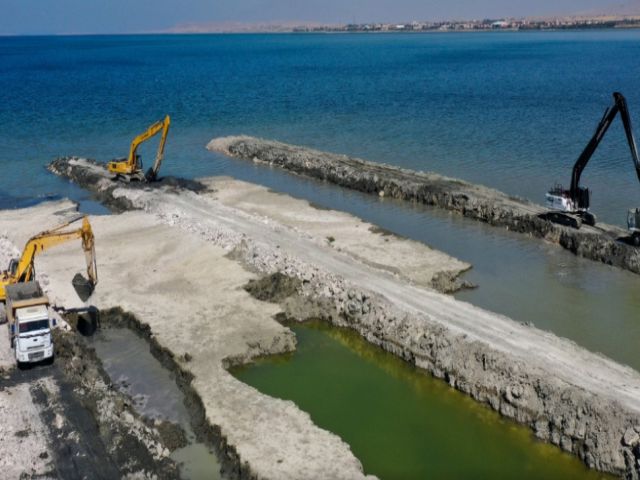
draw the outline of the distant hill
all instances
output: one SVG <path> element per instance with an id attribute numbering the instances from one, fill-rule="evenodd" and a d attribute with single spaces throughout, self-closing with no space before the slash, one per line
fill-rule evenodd
<path id="1" fill-rule="evenodd" d="M 264 32 L 290 32 L 302 26 L 307 27 L 319 27 L 325 25 L 315 22 L 291 21 L 285 22 L 272 22 L 254 23 L 232 22 L 198 22 L 179 24 L 167 30 L 167 33 L 241 33 Z"/>
<path id="2" fill-rule="evenodd" d="M 592 11 L 586 12 L 582 15 L 614 16 L 640 16 L 640 0 L 630 0 L 628 1 L 624 1 L 610 6 L 605 9 L 595 9 Z"/>

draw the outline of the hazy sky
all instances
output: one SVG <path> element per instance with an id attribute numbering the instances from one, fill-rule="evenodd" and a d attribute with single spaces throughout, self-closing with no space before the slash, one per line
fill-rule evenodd
<path id="1" fill-rule="evenodd" d="M 235 22 L 269 22 L 310 21 L 327 23 L 390 21 L 431 20 L 461 18 L 476 18 L 578 13 L 604 11 L 624 3 L 628 5 L 640 4 L 639 0 L 395 0 L 0 0 L 0 34 L 83 33 L 115 33 L 161 31 L 184 23 Z"/>

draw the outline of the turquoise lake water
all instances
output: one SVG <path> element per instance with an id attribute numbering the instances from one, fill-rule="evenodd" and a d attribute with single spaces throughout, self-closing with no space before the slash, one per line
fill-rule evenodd
<path id="1" fill-rule="evenodd" d="M 372 197 L 207 152 L 204 147 L 212 137 L 245 133 L 421 170 L 431 170 L 487 185 L 540 202 L 547 188 L 557 181 L 568 183 L 573 163 L 591 135 L 615 89 L 626 95 L 632 116 L 640 126 L 640 31 L 568 32 L 395 35 L 253 35 L 38 37 L 0 38 L 0 208 L 23 206 L 48 198 L 72 197 L 87 211 L 100 211 L 85 192 L 47 173 L 43 166 L 58 155 L 81 155 L 105 161 L 126 155 L 131 138 L 168 113 L 172 123 L 162 173 L 191 177 L 224 174 L 259 183 L 328 207 L 347 211 L 402 235 L 424 242 L 475 265 L 466 277 L 480 285 L 476 290 L 459 293 L 457 297 L 570 338 L 640 370 L 637 346 L 640 342 L 640 276 L 581 259 L 550 245 L 425 207 Z M 640 205 L 640 191 L 620 123 L 616 121 L 583 175 L 583 182 L 593 190 L 593 209 L 601 220 L 623 225 L 627 208 Z M 527 432 L 509 428 L 464 396 L 466 414 L 491 422 L 503 438 L 492 442 L 479 423 L 469 423 L 483 449 L 498 447 Z M 282 396 L 304 403 L 305 388 L 291 389 L 282 373 L 266 364 L 244 374 L 247 381 L 268 392 L 285 386 Z M 307 350 L 327 345 L 323 339 L 300 330 L 302 353 L 283 368 L 311 372 L 316 367 Z M 431 386 L 420 389 L 422 401 L 444 402 L 451 394 L 443 383 L 424 379 Z M 361 457 L 381 463 L 372 469 L 382 472 L 390 465 L 374 450 L 365 450 L 354 435 L 348 440 Z M 416 398 L 404 394 L 405 384 L 370 367 L 378 385 L 390 385 L 411 402 Z M 510 450 L 509 461 L 529 465 L 518 456 L 531 439 L 524 439 Z M 346 360 L 367 347 L 349 341 L 339 352 Z M 560 463 L 571 461 L 537 443 L 537 459 L 550 455 Z M 315 418 L 336 432 L 342 417 Z M 156 145 L 144 145 L 142 155 L 151 160 Z M 357 374 L 361 365 L 349 359 L 350 370 Z M 584 472 L 574 465 L 566 468 L 580 477 Z M 408 376 L 406 365 L 397 365 L 397 372 Z M 327 389 L 327 393 L 339 397 L 344 391 Z M 432 412 L 420 412 L 428 424 Z M 335 354 L 335 342 L 326 351 Z"/>
<path id="2" fill-rule="evenodd" d="M 547 188 L 557 181 L 568 183 L 572 164 L 591 135 L 615 89 L 626 94 L 632 114 L 640 119 L 640 31 L 592 31 L 572 32 L 393 35 L 254 35 L 31 37 L 0 38 L 0 163 L 3 175 L 0 192 L 3 203 L 50 193 L 70 195 L 69 187 L 47 175 L 40 167 L 57 155 L 75 154 L 106 160 L 125 155 L 132 137 L 169 112 L 173 121 L 164 172 L 192 176 L 222 173 L 233 174 L 244 168 L 204 151 L 204 146 L 213 136 L 244 133 L 350 154 L 421 170 L 432 170 L 493 186 L 540 202 Z M 594 212 L 611 223 L 624 223 L 627 207 L 640 205 L 640 191 L 620 125 L 617 121 L 584 174 L 584 183 L 593 189 Z"/>
<path id="3" fill-rule="evenodd" d="M 337 209 L 346 210 L 390 230 L 424 242 L 474 264 L 467 276 L 481 287 L 461 294 L 457 297 L 560 334 L 640 369 L 637 346 L 640 341 L 640 277 L 575 257 L 560 249 L 426 208 L 366 196 L 211 153 L 203 148 L 213 136 L 241 133 L 282 140 L 422 170 L 432 170 L 478 182 L 539 201 L 554 181 L 568 181 L 571 166 L 593 131 L 614 89 L 626 94 L 632 115 L 640 122 L 640 31 L 568 32 L 395 35 L 247 35 L 39 37 L 0 38 L 0 207 L 27 205 L 42 198 L 66 196 L 82 200 L 84 209 L 96 210 L 84 192 L 46 172 L 44 165 L 57 155 L 83 155 L 105 161 L 126 154 L 131 138 L 168 112 L 173 120 L 162 173 L 191 177 L 221 173 L 256 182 Z M 584 183 L 593 189 L 594 211 L 604 220 L 622 224 L 627 207 L 640 204 L 640 186 L 635 176 L 620 123 L 616 121 L 583 175 Z M 156 145 L 145 145 L 141 154 L 151 159 Z"/>

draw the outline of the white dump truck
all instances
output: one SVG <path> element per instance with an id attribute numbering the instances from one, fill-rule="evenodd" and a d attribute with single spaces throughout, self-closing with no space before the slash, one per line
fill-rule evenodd
<path id="1" fill-rule="evenodd" d="M 56 326 L 56 320 L 51 318 L 48 297 L 44 295 L 40 286 L 36 281 L 6 285 L 5 313 L 8 323 L 9 336 L 17 364 L 39 362 L 48 359 L 53 362 L 54 348 L 51 329 Z"/>

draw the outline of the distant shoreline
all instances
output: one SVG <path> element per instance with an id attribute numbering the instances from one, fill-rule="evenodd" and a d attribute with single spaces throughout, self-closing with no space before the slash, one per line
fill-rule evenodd
<path id="1" fill-rule="evenodd" d="M 50 37 L 100 37 L 123 36 L 194 36 L 217 35 L 402 35 L 441 34 L 479 34 L 502 33 L 541 33 L 610 31 L 619 31 L 640 30 L 640 24 L 635 25 L 611 27 L 587 27 L 565 28 L 523 29 L 513 28 L 472 30 L 468 29 L 452 30 L 422 30 L 416 31 L 412 30 L 368 31 L 343 31 L 339 30 L 317 31 L 271 31 L 267 30 L 245 31 L 206 31 L 200 32 L 178 31 L 138 32 L 118 33 L 52 33 L 30 34 L 0 34 L 0 38 L 27 38 Z"/>

